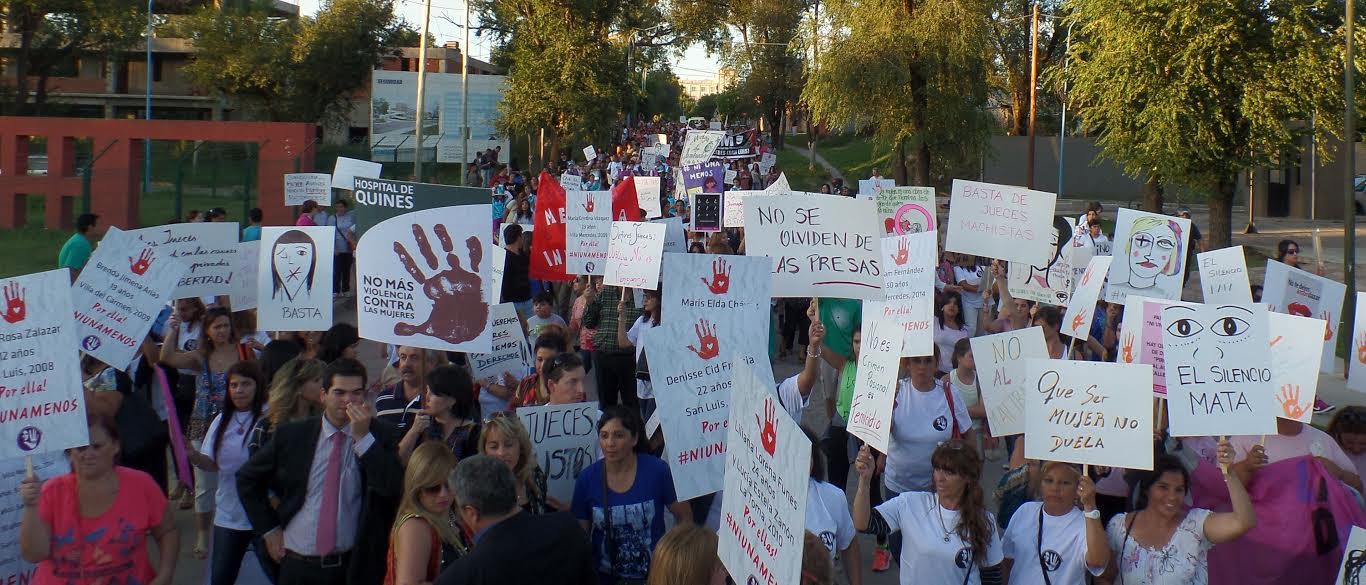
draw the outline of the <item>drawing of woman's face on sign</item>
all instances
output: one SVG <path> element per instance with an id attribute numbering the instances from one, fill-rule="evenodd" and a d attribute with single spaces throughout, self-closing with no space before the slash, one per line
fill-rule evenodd
<path id="1" fill-rule="evenodd" d="M 284 299 L 291 301 L 311 295 L 316 263 L 316 249 L 313 239 L 306 233 L 300 230 L 289 230 L 274 242 L 271 250 L 272 274 L 272 298 L 280 299 L 282 294 Z"/>
<path id="2" fill-rule="evenodd" d="M 1181 247 L 1180 228 L 1173 221 L 1150 217 L 1143 217 L 1135 221 L 1126 246 L 1127 264 L 1129 268 L 1129 276 L 1128 283 L 1135 288 L 1150 288 L 1155 285 L 1158 275 L 1171 275 L 1179 273 L 1183 257 Z"/>

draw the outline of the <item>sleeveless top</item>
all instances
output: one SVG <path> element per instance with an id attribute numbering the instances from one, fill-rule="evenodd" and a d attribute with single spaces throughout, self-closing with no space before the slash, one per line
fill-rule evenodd
<path id="1" fill-rule="evenodd" d="M 428 528 L 431 541 L 426 573 L 423 582 L 434 582 L 444 567 L 458 557 L 454 548 L 442 541 L 436 529 L 428 523 Z M 396 557 L 393 545 L 393 539 L 391 536 L 388 552 L 386 556 L 386 574 L 382 585 L 394 585 L 396 581 L 395 563 Z M 427 522 L 424 518 L 413 513 L 407 513 L 394 526 L 399 526 L 410 519 L 416 519 Z"/>

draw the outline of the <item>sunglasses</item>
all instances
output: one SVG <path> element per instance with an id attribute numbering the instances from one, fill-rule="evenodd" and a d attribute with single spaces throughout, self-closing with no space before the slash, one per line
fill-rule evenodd
<path id="1" fill-rule="evenodd" d="M 446 483 L 424 486 L 421 490 L 424 494 L 431 495 L 435 495 L 440 493 L 443 489 L 447 489 L 447 485 Z"/>
<path id="2" fill-rule="evenodd" d="M 1286 252 L 1287 255 L 1297 255 L 1299 254 L 1299 250 L 1297 249 L 1287 249 Z"/>

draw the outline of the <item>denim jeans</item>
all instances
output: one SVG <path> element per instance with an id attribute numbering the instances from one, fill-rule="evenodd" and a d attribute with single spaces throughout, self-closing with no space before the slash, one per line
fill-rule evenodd
<path id="1" fill-rule="evenodd" d="M 213 531 L 210 585 L 232 585 L 236 583 L 240 567 L 248 549 L 253 540 L 253 532 L 249 530 L 236 530 L 214 525 Z"/>

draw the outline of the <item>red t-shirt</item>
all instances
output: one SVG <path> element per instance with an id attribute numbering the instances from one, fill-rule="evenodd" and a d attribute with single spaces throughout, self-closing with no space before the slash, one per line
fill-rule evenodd
<path id="1" fill-rule="evenodd" d="M 109 585 L 129 583 L 149 583 L 156 575 L 149 561 L 146 540 L 150 529 L 160 525 L 166 510 L 167 500 L 150 476 L 143 472 L 123 467 L 115 467 L 119 482 L 118 492 L 112 505 L 100 516 L 92 518 L 80 517 L 75 474 L 70 473 L 49 480 L 42 487 L 38 508 L 39 517 L 51 527 L 51 546 L 49 558 L 39 563 L 32 582 L 37 585 Z"/>

